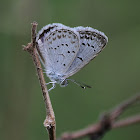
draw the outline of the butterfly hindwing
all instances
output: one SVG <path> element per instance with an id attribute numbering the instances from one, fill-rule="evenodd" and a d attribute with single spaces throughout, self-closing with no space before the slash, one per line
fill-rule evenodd
<path id="1" fill-rule="evenodd" d="M 88 27 L 75 27 L 74 29 L 79 33 L 80 39 L 80 48 L 78 52 L 76 57 L 73 62 L 69 68 L 66 73 L 67 77 L 68 77 L 76 73 L 77 72 L 87 64 L 99 54 L 103 49 L 107 43 L 108 39 L 105 35 L 105 34 L 95 29 Z"/>

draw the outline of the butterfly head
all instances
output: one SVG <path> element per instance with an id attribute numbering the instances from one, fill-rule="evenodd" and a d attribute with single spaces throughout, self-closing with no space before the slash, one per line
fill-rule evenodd
<path id="1" fill-rule="evenodd" d="M 63 79 L 65 80 L 61 81 L 60 86 L 62 87 L 66 87 L 68 84 L 68 80 L 67 79 Z"/>

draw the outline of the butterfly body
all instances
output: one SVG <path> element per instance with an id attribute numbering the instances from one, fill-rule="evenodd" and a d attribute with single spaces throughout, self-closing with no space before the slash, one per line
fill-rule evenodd
<path id="1" fill-rule="evenodd" d="M 62 86 L 62 87 L 68 85 L 63 83 L 67 83 L 64 81 L 66 80 L 65 75 L 64 75 L 54 72 L 50 71 L 52 72 L 47 71 L 49 72 L 46 72 L 47 75 L 52 82 L 53 83 L 61 84 L 59 85 Z"/>
<path id="2" fill-rule="evenodd" d="M 61 86 L 67 86 L 68 82 L 67 78 L 71 76 L 80 70 L 94 58 L 95 58 L 100 51 L 104 48 L 108 40 L 104 33 L 90 27 L 84 27 L 78 26 L 80 27 L 71 28 L 62 24 L 58 23 L 53 23 L 55 24 L 50 24 L 42 28 L 42 29 L 38 34 L 36 38 L 37 46 L 38 53 L 41 61 L 45 68 L 45 71 L 47 75 L 50 79 L 53 86 L 51 89 L 55 87 L 55 83 L 61 84 L 59 85 Z"/>

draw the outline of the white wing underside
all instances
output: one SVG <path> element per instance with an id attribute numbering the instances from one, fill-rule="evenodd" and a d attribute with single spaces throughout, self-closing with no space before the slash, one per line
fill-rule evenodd
<path id="1" fill-rule="evenodd" d="M 76 32 L 70 28 L 61 24 L 52 24 L 57 26 L 54 27 L 54 28 L 47 33 L 44 33 L 43 37 L 39 39 L 39 37 L 37 37 L 38 41 L 38 48 L 40 52 L 40 59 L 42 56 L 42 61 L 47 71 L 54 72 L 58 74 L 63 75 L 68 69 L 74 60 L 78 51 L 79 51 L 79 36 L 77 32 Z M 46 29 L 48 28 L 50 27 L 46 27 Z"/>
<path id="2" fill-rule="evenodd" d="M 100 53 L 107 43 L 108 39 L 105 35 L 105 34 L 95 29 L 88 27 L 75 27 L 74 29 L 79 33 L 80 39 L 80 48 L 76 57 L 71 65 L 65 74 L 67 75 L 67 77 L 71 76 L 77 72 L 86 65 Z"/>
<path id="3" fill-rule="evenodd" d="M 50 24 L 42 28 L 42 29 L 38 34 L 36 39 L 38 44 L 38 52 L 42 62 L 46 70 L 47 71 L 54 72 L 61 75 L 64 75 L 64 79 L 69 77 L 70 76 L 71 76 L 77 72 L 87 64 L 100 53 L 107 43 L 108 39 L 105 34 L 97 30 L 90 27 L 79 27 L 71 28 L 58 23 L 53 23 L 55 24 Z"/>

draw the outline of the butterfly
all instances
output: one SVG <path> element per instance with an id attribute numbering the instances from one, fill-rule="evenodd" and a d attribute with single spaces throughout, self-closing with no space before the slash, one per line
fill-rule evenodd
<path id="1" fill-rule="evenodd" d="M 54 24 L 49 24 L 42 28 L 38 33 L 36 37 L 37 49 L 38 54 L 41 61 L 45 69 L 45 72 L 47 76 L 52 81 L 46 84 L 52 84 L 52 86 L 49 90 L 49 91 L 55 88 L 56 87 L 56 83 L 61 85 L 59 86 L 64 87 L 68 85 L 68 80 L 70 80 L 75 83 L 79 85 L 75 80 L 69 79 L 68 78 L 76 73 L 86 65 L 100 53 L 105 47 L 108 41 L 107 37 L 104 33 L 90 27 L 84 27 L 80 26 L 72 28 L 64 25 L 60 23 L 52 23 Z M 84 88 L 86 87 L 82 86 L 80 86 Z"/>

